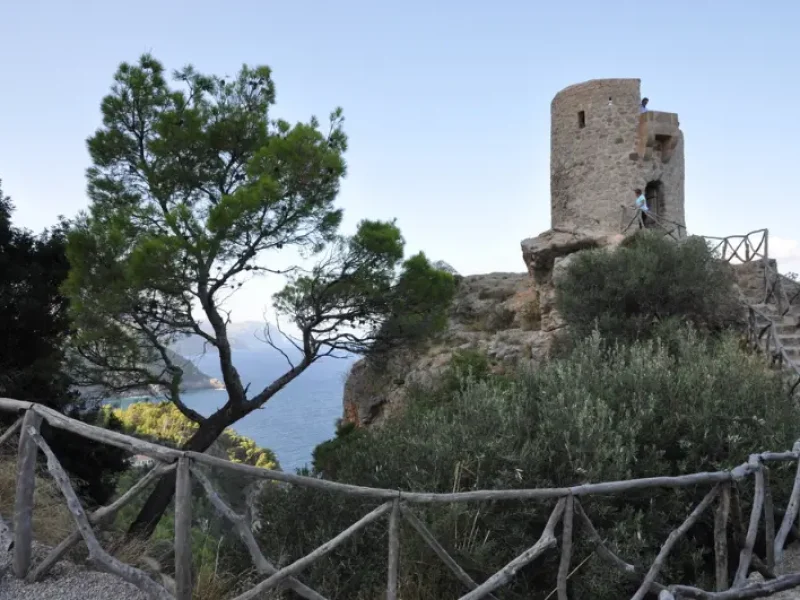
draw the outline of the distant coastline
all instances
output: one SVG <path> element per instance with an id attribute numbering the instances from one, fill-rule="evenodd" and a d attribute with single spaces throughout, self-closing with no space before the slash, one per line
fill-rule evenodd
<path id="1" fill-rule="evenodd" d="M 157 398 L 164 397 L 164 392 L 157 386 L 153 385 L 111 394 L 100 386 L 91 386 L 75 388 L 77 392 L 85 399 L 103 404 L 110 404 L 116 401 L 125 401 L 126 406 L 136 401 L 152 401 Z M 208 376 L 195 368 L 193 373 L 182 384 L 180 390 L 188 393 L 210 390 L 225 391 L 225 386 L 221 380 Z"/>

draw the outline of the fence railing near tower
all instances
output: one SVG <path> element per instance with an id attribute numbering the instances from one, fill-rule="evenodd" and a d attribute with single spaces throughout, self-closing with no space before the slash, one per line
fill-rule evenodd
<path id="1" fill-rule="evenodd" d="M 752 306 L 748 306 L 748 315 L 747 338 L 749 346 L 762 352 L 768 360 L 771 366 L 785 371 L 789 380 L 790 388 L 789 393 L 793 395 L 800 386 L 800 366 L 795 359 L 791 356 L 782 342 L 778 330 L 778 324 L 768 315 L 762 311 Z"/>
<path id="2" fill-rule="evenodd" d="M 761 263 L 764 275 L 764 305 L 772 304 L 776 307 L 777 319 L 782 320 L 794 306 L 800 306 L 800 283 L 779 273 L 769 257 L 769 231 L 765 228 L 752 231 L 746 234 L 722 237 L 702 236 L 714 257 L 730 264 Z M 779 323 L 762 309 L 746 304 L 748 315 L 748 325 L 747 338 L 750 346 L 763 352 L 772 366 L 785 370 L 790 381 L 792 395 L 800 386 L 800 364 L 791 356 L 782 342 L 778 331 Z M 686 239 L 685 227 L 641 209 L 622 207 L 634 216 L 623 229 L 623 233 L 644 228 L 660 231 L 678 241 Z M 653 227 L 645 227 L 645 217 L 651 220 Z M 682 230 L 684 235 L 674 235 Z"/>
<path id="3" fill-rule="evenodd" d="M 568 580 L 583 563 L 573 569 L 573 542 L 578 532 L 588 537 L 596 555 L 624 573 L 637 587 L 632 600 L 641 600 L 649 593 L 658 593 L 660 599 L 691 598 L 736 600 L 763 597 L 800 585 L 800 572 L 776 576 L 774 572 L 800 508 L 800 440 L 789 451 L 757 453 L 732 470 L 582 484 L 569 487 L 514 490 L 485 490 L 450 493 L 430 493 L 362 487 L 239 464 L 198 453 L 172 449 L 77 421 L 41 405 L 1 398 L 0 411 L 17 413 L 19 418 L 0 438 L 0 445 L 19 432 L 17 481 L 15 494 L 13 568 L 17 577 L 39 580 L 71 546 L 83 539 L 93 564 L 137 586 L 152 600 L 190 600 L 193 591 L 191 534 L 192 512 L 192 478 L 199 482 L 209 500 L 230 523 L 250 555 L 262 580 L 234 600 L 250 600 L 271 589 L 288 588 L 308 600 L 326 600 L 322 595 L 297 579 L 304 569 L 345 542 L 363 528 L 386 519 L 388 531 L 385 599 L 398 600 L 400 576 L 400 520 L 404 519 L 448 567 L 466 590 L 458 600 L 496 599 L 493 593 L 513 580 L 518 571 L 545 553 L 559 547 L 560 557 L 554 592 L 559 600 L 568 600 Z M 236 472 L 256 478 L 316 489 L 335 494 L 368 498 L 382 503 L 338 535 L 285 567 L 277 568 L 264 555 L 245 519 L 230 508 L 215 490 L 208 477 L 197 468 L 202 466 Z M 419 505 L 492 501 L 553 502 L 551 513 L 538 540 L 482 583 L 475 582 L 438 541 L 412 508 Z M 581 503 L 582 498 L 644 490 L 697 487 L 710 489 L 683 522 L 671 532 L 647 572 L 623 560 L 607 547 Z M 138 568 L 122 563 L 102 548 L 92 527 L 110 518 L 155 479 L 176 471 L 175 524 L 175 595 Z M 154 459 L 156 466 L 117 501 L 90 514 L 84 509 L 63 468 L 39 432 L 43 420 L 51 426 Z M 686 585 L 669 585 L 658 581 L 668 555 L 705 513 L 714 507 L 715 593 Z M 32 569 L 31 551 L 36 461 L 40 450 L 45 456 L 48 470 L 63 495 L 77 529 Z M 774 503 L 769 484 L 768 465 L 777 462 L 797 463 L 795 482 L 780 525 L 776 530 Z M 752 507 L 747 525 L 743 518 L 738 484 L 750 480 L 754 487 Z M 755 542 L 763 521 L 766 543 L 763 558 L 755 554 Z M 731 550 L 740 557 L 731 582 L 727 564 Z M 747 584 L 751 567 L 769 579 Z"/>
<path id="4" fill-rule="evenodd" d="M 621 230 L 623 234 L 628 233 L 632 230 L 636 230 L 644 228 L 649 229 L 655 229 L 677 241 L 684 239 L 687 233 L 684 225 L 659 216 L 652 212 L 647 212 L 637 207 L 633 207 L 621 205 Z"/>
<path id="5" fill-rule="evenodd" d="M 760 259 L 769 260 L 769 238 L 767 229 L 759 229 L 743 235 L 736 235 L 724 237 L 703 236 L 708 243 L 712 253 L 720 259 L 732 263 L 745 263 Z"/>

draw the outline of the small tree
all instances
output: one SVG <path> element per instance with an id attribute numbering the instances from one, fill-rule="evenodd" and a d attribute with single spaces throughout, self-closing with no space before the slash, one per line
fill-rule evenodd
<path id="1" fill-rule="evenodd" d="M 204 452 L 228 426 L 260 407 L 316 361 L 340 351 L 364 352 L 382 338 L 383 324 L 408 299 L 408 308 L 421 314 L 439 314 L 453 293 L 453 278 L 434 269 L 421 254 L 403 263 L 403 238 L 394 223 L 363 221 L 350 239 L 337 234 L 343 211 L 333 206 L 345 169 L 346 137 L 340 108 L 331 114 L 329 126 L 324 132 L 316 119 L 294 125 L 268 117 L 276 94 L 269 67 L 242 68 L 234 79 L 202 75 L 189 66 L 174 74 L 179 87 L 169 87 L 161 64 L 147 54 L 135 65 L 121 64 L 111 92 L 102 102 L 103 126 L 87 141 L 93 165 L 88 171 L 89 211 L 80 217 L 69 239 L 70 276 L 66 286 L 78 334 L 74 339 L 80 370 L 87 382 L 101 382 L 111 391 L 154 385 L 162 388 L 173 405 L 199 426 L 182 448 Z M 283 374 L 262 390 L 246 389 L 233 363 L 223 302 L 253 275 L 287 274 L 290 283 L 274 298 L 277 313 L 291 321 L 299 332 L 291 341 L 300 354 Z M 167 346 L 185 335 L 199 335 L 217 352 L 228 399 L 224 406 L 206 419 L 181 400 L 182 371 Z M 162 478 L 131 527 L 131 533 L 150 534 L 174 493 L 174 476 Z M 279 269 L 266 262 L 267 255 L 294 248 L 304 256 L 322 255 L 314 268 Z M 428 286 L 439 291 L 432 294 L 414 293 Z M 414 289 L 405 289 L 410 274 L 414 273 Z M 281 351 L 267 327 L 267 341 Z M 210 324 L 210 333 L 200 326 L 200 316 Z"/>
<path id="2" fill-rule="evenodd" d="M 0 392 L 13 398 L 34 399 L 52 408 L 61 409 L 68 401 L 70 380 L 61 368 L 63 360 L 63 345 L 69 332 L 69 322 L 67 312 L 68 300 L 59 292 L 59 287 L 67 275 L 68 265 L 65 254 L 64 228 L 59 226 L 38 236 L 13 226 L 11 219 L 14 208 L 9 198 L 4 197 L 0 187 L 0 315 L 5 342 L 0 348 Z"/>
<path id="3" fill-rule="evenodd" d="M 679 244 L 646 231 L 630 239 L 627 245 L 613 251 L 593 250 L 578 254 L 558 283 L 556 300 L 558 309 L 574 333 L 582 337 L 596 328 L 603 337 L 634 339 L 650 333 L 654 324 L 668 320 L 677 319 L 707 330 L 720 330 L 736 322 L 742 314 L 733 290 L 734 279 L 729 266 L 714 258 L 702 238 L 691 238 Z"/>

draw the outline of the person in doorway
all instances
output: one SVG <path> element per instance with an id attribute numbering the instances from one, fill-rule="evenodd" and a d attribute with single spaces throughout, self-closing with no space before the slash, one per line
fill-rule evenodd
<path id="1" fill-rule="evenodd" d="M 647 106 L 650 100 L 646 97 L 642 99 L 639 111 L 641 115 L 642 114 L 648 112 Z"/>
<path id="2" fill-rule="evenodd" d="M 640 225 L 640 228 L 649 226 L 649 207 L 648 209 L 646 198 L 641 188 L 637 188 L 633 191 L 636 195 L 635 205 L 640 217 L 639 221 Z"/>

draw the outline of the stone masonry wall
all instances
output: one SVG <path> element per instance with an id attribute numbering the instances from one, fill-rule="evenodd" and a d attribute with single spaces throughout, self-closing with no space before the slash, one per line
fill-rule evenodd
<path id="1" fill-rule="evenodd" d="M 672 142 L 667 162 L 663 161 L 657 145 L 645 153 L 636 152 L 643 147 L 639 141 L 646 137 L 653 144 L 653 131 L 648 135 L 648 128 L 664 121 L 650 115 L 640 124 L 639 107 L 641 100 L 639 79 L 607 79 L 590 81 L 568 87 L 557 94 L 551 103 L 551 225 L 553 229 L 590 231 L 599 234 L 618 233 L 623 219 L 621 205 L 632 207 L 635 198 L 633 188 L 644 188 L 649 181 L 661 181 L 663 185 L 665 217 L 684 224 L 684 169 L 683 138 L 677 126 L 677 114 L 673 116 Z"/>

